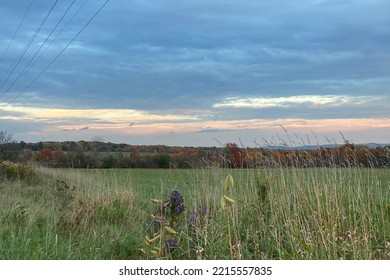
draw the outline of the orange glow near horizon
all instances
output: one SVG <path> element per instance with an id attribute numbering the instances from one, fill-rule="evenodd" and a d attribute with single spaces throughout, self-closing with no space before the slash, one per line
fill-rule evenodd
<path id="1" fill-rule="evenodd" d="M 314 119 L 292 118 L 233 120 L 212 120 L 203 117 L 195 111 L 187 114 L 160 114 L 137 110 L 111 109 L 98 109 L 94 110 L 34 108 L 27 107 L 9 106 L 4 110 L 5 114 L 0 119 L 26 123 L 43 124 L 39 131 L 30 131 L 25 135 L 44 135 L 49 138 L 53 135 L 60 137 L 70 135 L 72 131 L 83 131 L 85 136 L 91 135 L 112 136 L 127 136 L 131 137 L 144 136 L 158 137 L 159 135 L 205 133 L 209 132 L 222 133 L 226 136 L 252 132 L 255 136 L 259 132 L 279 133 L 282 128 L 289 132 L 301 134 L 314 133 L 323 134 L 339 132 L 346 132 L 366 134 L 370 131 L 376 130 L 385 136 L 384 142 L 390 140 L 383 131 L 390 130 L 390 118 L 370 118 L 362 119 L 356 118 L 340 119 Z"/>

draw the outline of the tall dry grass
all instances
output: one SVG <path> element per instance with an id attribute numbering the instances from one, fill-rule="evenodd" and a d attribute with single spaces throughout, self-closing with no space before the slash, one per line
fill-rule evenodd
<path id="1" fill-rule="evenodd" d="M 387 169 L 361 168 L 354 167 L 346 168 L 327 167 L 319 168 L 289 168 L 273 165 L 273 168 L 245 169 L 143 170 L 90 170 L 37 168 L 38 180 L 27 181 L 19 179 L 0 182 L 0 259 L 147 259 L 152 257 L 147 252 L 144 242 L 147 231 L 143 224 L 149 220 L 154 207 L 150 202 L 150 198 L 162 198 L 175 188 L 179 188 L 185 199 L 186 210 L 176 225 L 180 244 L 167 258 L 180 259 L 390 259 L 390 174 Z M 221 197 L 223 193 L 223 183 L 228 173 L 234 178 L 234 186 L 228 196 L 236 201 L 229 208 L 229 214 L 221 206 Z"/>

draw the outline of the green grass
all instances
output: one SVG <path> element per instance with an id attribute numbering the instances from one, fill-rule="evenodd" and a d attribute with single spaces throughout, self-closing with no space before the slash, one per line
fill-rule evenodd
<path id="1" fill-rule="evenodd" d="M 13 180 L 0 182 L 0 259 L 153 259 L 151 250 L 145 243 L 146 237 L 154 234 L 144 226 L 155 211 L 151 198 L 165 199 L 172 189 L 177 188 L 183 193 L 187 209 L 181 216 L 175 229 L 180 240 L 180 246 L 163 257 L 175 259 L 384 259 L 390 259 L 390 173 L 388 169 L 340 168 L 318 168 L 296 169 L 281 168 L 247 169 L 146 170 L 126 169 L 87 170 L 38 168 L 36 180 Z M 237 202 L 226 212 L 220 208 L 223 181 L 229 173 L 233 176 L 235 185 L 230 196 Z M 200 214 L 196 223 L 189 223 L 188 218 L 197 207 L 207 208 L 207 213 Z"/>

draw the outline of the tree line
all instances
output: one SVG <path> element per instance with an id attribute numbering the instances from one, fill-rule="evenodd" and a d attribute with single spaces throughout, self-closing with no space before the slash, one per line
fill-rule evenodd
<path id="1" fill-rule="evenodd" d="M 390 167 L 390 146 L 384 146 L 370 147 L 352 144 L 347 141 L 342 145 L 331 147 L 317 147 L 309 149 L 300 149 L 285 147 L 258 147 L 252 148 L 239 146 L 235 143 L 231 143 L 218 147 L 185 147 L 158 145 L 140 145 L 120 144 L 97 141 L 75 141 L 27 143 L 23 141 L 19 142 L 14 141 L 9 133 L 0 132 L 0 161 L 8 160 L 13 161 L 32 161 L 48 167 L 101 168 L 207 168 L 223 167 L 236 168 L 275 167 L 351 167 L 355 166 L 366 167 Z"/>

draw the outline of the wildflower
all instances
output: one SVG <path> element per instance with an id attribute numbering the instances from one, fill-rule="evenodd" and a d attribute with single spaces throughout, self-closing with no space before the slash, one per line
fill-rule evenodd
<path id="1" fill-rule="evenodd" d="M 175 237 L 169 237 L 164 240 L 164 249 L 165 253 L 169 253 L 179 246 L 179 240 Z"/>
<path id="2" fill-rule="evenodd" d="M 184 201 L 183 197 L 180 192 L 179 190 L 175 189 L 171 192 L 169 200 L 169 204 L 172 216 L 173 215 L 178 215 L 185 210 Z"/>
<path id="3" fill-rule="evenodd" d="M 209 211 L 207 207 L 201 207 L 201 206 L 193 210 L 191 215 L 188 220 L 191 224 L 196 224 L 196 223 L 198 220 L 203 218 Z"/>
<path id="4" fill-rule="evenodd" d="M 150 252 L 157 258 L 163 258 L 170 254 L 173 249 L 179 246 L 179 240 L 175 237 L 178 233 L 175 229 L 178 222 L 178 215 L 183 212 L 186 208 L 184 204 L 184 199 L 179 190 L 175 189 L 170 192 L 168 199 L 164 201 L 157 199 L 153 199 L 151 200 L 157 207 L 155 215 L 152 215 L 152 219 L 145 224 L 147 230 L 148 230 L 155 234 L 150 238 L 146 235 L 145 244 L 153 249 Z"/>

